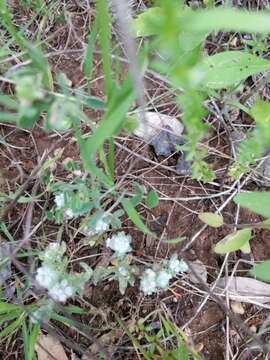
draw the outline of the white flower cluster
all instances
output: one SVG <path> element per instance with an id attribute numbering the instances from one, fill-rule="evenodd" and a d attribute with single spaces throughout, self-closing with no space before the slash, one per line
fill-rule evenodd
<path id="1" fill-rule="evenodd" d="M 171 258 L 166 264 L 166 265 L 163 269 L 156 271 L 152 269 L 146 269 L 143 274 L 141 278 L 140 287 L 142 291 L 145 295 L 150 295 L 154 293 L 159 289 L 165 289 L 169 286 L 169 282 L 177 273 L 184 272 L 188 270 L 188 266 L 184 261 L 180 261 L 175 253 Z"/>
<path id="2" fill-rule="evenodd" d="M 102 217 L 97 221 L 94 231 L 95 230 L 96 233 L 102 233 L 108 230 L 110 226 L 108 222 L 107 223 L 106 218 Z"/>
<path id="3" fill-rule="evenodd" d="M 132 251 L 132 249 L 130 245 L 131 241 L 132 240 L 130 235 L 128 235 L 123 232 L 118 232 L 120 233 L 115 234 L 110 238 L 108 238 L 106 242 L 106 246 L 115 251 L 116 256 L 122 257 L 127 253 L 131 251 Z"/>
<path id="4" fill-rule="evenodd" d="M 66 279 L 65 279 L 60 282 L 61 283 L 56 283 L 48 292 L 51 298 L 56 301 L 62 302 L 64 303 L 68 298 L 73 296 L 75 293 L 75 289 L 71 286 L 70 285 Z"/>
<path id="5" fill-rule="evenodd" d="M 49 295 L 53 300 L 58 301 L 63 303 L 70 297 L 74 295 L 76 291 L 69 283 L 67 279 L 61 279 L 61 274 L 59 270 L 56 265 L 60 262 L 61 264 L 64 247 L 57 243 L 51 243 L 47 248 L 44 253 L 43 258 L 43 262 L 42 266 L 37 269 L 37 273 L 35 278 L 38 284 L 42 287 L 47 289 Z"/>
<path id="6" fill-rule="evenodd" d="M 179 273 L 188 271 L 188 265 L 183 261 L 178 259 L 176 254 L 173 254 L 171 258 L 168 263 L 168 268 L 170 273 L 174 276 Z"/>
<path id="7" fill-rule="evenodd" d="M 64 210 L 64 214 L 67 219 L 72 219 L 75 215 L 72 209 L 70 208 L 64 208 L 65 204 L 65 200 L 64 193 L 60 193 L 56 195 L 55 194 L 55 199 L 54 199 L 57 209 L 62 210 L 62 209 Z"/>
<path id="8" fill-rule="evenodd" d="M 83 230 L 84 234 L 88 236 L 92 236 L 96 234 L 101 234 L 108 230 L 110 226 L 109 222 L 108 221 L 105 216 L 101 216 L 99 220 L 96 223 L 95 227 L 91 227 L 90 225 L 85 226 Z"/>

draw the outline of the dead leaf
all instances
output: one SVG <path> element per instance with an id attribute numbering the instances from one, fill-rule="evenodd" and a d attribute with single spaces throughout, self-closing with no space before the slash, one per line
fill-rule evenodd
<path id="1" fill-rule="evenodd" d="M 190 262 L 192 268 L 197 275 L 206 283 L 207 281 L 207 273 L 206 266 L 199 260 L 195 260 L 197 261 Z M 190 280 L 191 281 L 196 284 L 200 282 L 190 270 L 189 271 L 188 275 Z"/>
<path id="2" fill-rule="evenodd" d="M 265 283 L 261 281 L 252 278 L 244 277 L 235 277 L 231 278 L 228 278 L 228 283 L 226 287 L 226 278 L 222 278 L 218 281 L 216 289 L 219 294 L 221 293 L 225 295 L 224 289 L 227 288 L 229 298 L 236 301 L 255 304 L 263 306 L 270 309 L 269 305 L 262 305 L 270 302 L 270 284 Z"/>
<path id="3" fill-rule="evenodd" d="M 38 360 L 68 360 L 64 349 L 59 340 L 55 338 L 50 335 L 40 334 L 37 340 L 37 342 L 35 346 L 35 349 L 37 353 Z"/>

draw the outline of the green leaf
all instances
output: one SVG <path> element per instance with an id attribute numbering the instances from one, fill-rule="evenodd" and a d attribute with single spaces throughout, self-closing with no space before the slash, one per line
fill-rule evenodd
<path id="1" fill-rule="evenodd" d="M 146 202 L 146 206 L 149 208 L 153 208 L 157 206 L 159 202 L 159 198 L 156 192 L 152 191 L 150 191 L 147 195 Z"/>
<path id="2" fill-rule="evenodd" d="M 140 14 L 133 22 L 133 26 L 132 26 L 134 34 L 139 37 L 146 36 L 154 35 L 157 33 L 156 28 L 152 25 L 160 19 L 162 15 L 161 8 L 159 7 L 152 7 Z"/>
<path id="3" fill-rule="evenodd" d="M 270 259 L 259 264 L 254 265 L 254 266 L 250 271 L 251 274 L 257 278 L 264 281 L 269 282 L 270 282 Z"/>
<path id="4" fill-rule="evenodd" d="M 225 51 L 212 56 L 207 57 L 203 60 L 202 65 L 199 65 L 199 70 L 204 74 L 203 80 L 206 87 L 213 89 L 220 89 L 232 86 L 244 80 L 248 77 L 255 74 L 270 69 L 270 61 L 257 56 L 240 51 Z"/>
<path id="5" fill-rule="evenodd" d="M 250 112 L 251 116 L 255 119 L 256 125 L 256 129 L 253 133 L 256 140 L 260 143 L 261 149 L 261 151 L 258 157 L 260 157 L 265 152 L 265 148 L 268 148 L 270 145 L 270 136 L 269 132 L 270 120 L 270 104 L 268 101 L 264 101 L 259 98 L 257 98 Z M 257 152 L 255 156 L 257 157 Z"/>
<path id="6" fill-rule="evenodd" d="M 18 105 L 18 104 L 14 98 L 8 95 L 1 94 L 0 97 L 0 104 L 8 108 L 13 110 L 17 110 L 19 106 Z"/>
<path id="7" fill-rule="evenodd" d="M 113 181 L 99 168 L 95 165 L 91 157 L 92 154 L 88 151 L 88 146 L 87 140 L 83 139 L 81 134 L 80 131 L 76 131 L 76 136 L 80 149 L 80 156 L 84 166 L 85 170 L 94 175 L 108 188 L 111 188 L 113 185 Z"/>
<path id="8" fill-rule="evenodd" d="M 2 112 L 0 112 L 0 121 L 5 122 L 18 122 L 19 118 L 19 115 L 14 113 Z"/>
<path id="9" fill-rule="evenodd" d="M 22 322 L 23 322 L 25 315 L 26 314 L 22 314 L 20 317 L 13 322 L 11 323 L 3 329 L 0 333 L 0 338 L 4 337 L 8 335 L 12 332 L 20 327 Z"/>
<path id="10" fill-rule="evenodd" d="M 94 109 L 99 109 L 103 110 L 106 109 L 106 105 L 104 101 L 101 99 L 97 97 L 93 96 L 91 96 L 84 98 L 82 101 L 85 106 Z"/>
<path id="11" fill-rule="evenodd" d="M 20 112 L 19 113 L 20 117 L 18 123 L 19 126 L 23 128 L 29 129 L 33 127 L 36 121 L 38 121 L 39 117 L 39 110 L 34 107 L 29 107 L 25 106 L 20 108 Z"/>
<path id="12" fill-rule="evenodd" d="M 220 9 L 216 9 L 206 10 L 202 10 L 190 11 L 190 12 L 185 20 L 185 27 L 191 31 L 197 32 L 201 32 L 224 31 L 230 31 L 266 34 L 270 32 L 270 16 L 269 12 L 251 12 L 239 10 L 219 8 Z"/>
<path id="13" fill-rule="evenodd" d="M 0 315 L 1 313 L 10 312 L 14 312 L 12 311 L 18 312 L 16 311 L 20 310 L 20 307 L 18 305 L 10 304 L 2 302 L 0 302 Z"/>
<path id="14" fill-rule="evenodd" d="M 87 79 L 91 80 L 92 76 L 93 64 L 93 53 L 96 39 L 97 35 L 97 20 L 96 18 L 93 24 L 91 33 L 88 36 L 88 40 L 87 47 L 85 53 L 83 68 L 85 76 Z"/>
<path id="15" fill-rule="evenodd" d="M 31 330 L 30 334 L 29 345 L 29 349 L 28 353 L 29 359 L 30 360 L 34 359 L 35 347 L 35 346 L 38 336 L 40 332 L 40 326 L 39 324 L 35 324 Z"/>
<path id="16" fill-rule="evenodd" d="M 219 215 L 214 213 L 209 212 L 199 213 L 199 219 L 206 224 L 215 228 L 217 228 L 223 225 L 223 220 L 222 216 Z"/>
<path id="17" fill-rule="evenodd" d="M 183 9 L 179 5 L 179 9 L 175 8 L 175 12 L 178 12 L 178 14 L 182 30 L 189 32 L 209 33 L 215 31 L 231 31 L 266 34 L 270 32 L 270 17 L 269 12 L 251 12 L 239 10 L 219 8 L 203 10 L 198 10 L 194 11 L 190 9 L 185 10 L 185 13 L 181 20 L 181 14 L 183 14 Z M 140 14 L 133 22 L 133 29 L 136 36 L 144 36 L 155 35 L 160 31 L 160 27 L 156 24 L 161 24 L 165 26 L 162 9 L 159 7 L 153 7 Z"/>
<path id="18" fill-rule="evenodd" d="M 111 19 L 108 7 L 108 3 L 107 0 L 100 0 L 96 2 L 97 16 L 97 21 L 99 32 L 99 40 L 101 51 L 102 60 L 104 76 L 104 80 L 107 98 L 108 96 L 109 100 L 112 95 L 113 89 L 112 73 L 111 60 L 110 42 L 111 32 Z"/>
<path id="19" fill-rule="evenodd" d="M 249 229 L 244 229 L 237 231 L 227 236 L 222 240 L 214 247 L 214 251 L 219 254 L 224 254 L 235 251 L 239 250 L 250 240 L 251 236 L 251 230 Z"/>
<path id="20" fill-rule="evenodd" d="M 178 237 L 174 239 L 166 239 L 162 240 L 163 243 L 172 244 L 176 244 L 181 242 L 186 239 L 185 238 L 185 237 Z"/>
<path id="21" fill-rule="evenodd" d="M 250 243 L 248 242 L 244 244 L 240 249 L 244 254 L 250 254 L 251 250 Z"/>
<path id="22" fill-rule="evenodd" d="M 249 192 L 247 193 L 241 193 L 234 197 L 234 202 L 245 208 L 247 208 L 257 214 L 264 216 L 268 218 L 270 217 L 270 192 Z"/>
<path id="23" fill-rule="evenodd" d="M 123 199 L 121 202 L 125 211 L 130 219 L 137 227 L 139 229 L 145 233 L 147 234 L 151 234 L 150 230 L 148 229 L 141 219 L 137 211 L 129 199 Z"/>
<path id="24" fill-rule="evenodd" d="M 115 96 L 110 104 L 108 111 L 103 118 L 99 124 L 99 126 L 95 132 L 85 141 L 85 149 L 88 153 L 89 157 L 94 155 L 99 148 L 103 145 L 106 139 L 114 135 L 120 129 L 124 119 L 124 117 L 134 99 L 134 95 L 132 91 L 132 84 L 129 78 L 126 78 L 125 82 L 119 91 L 117 91 Z"/>

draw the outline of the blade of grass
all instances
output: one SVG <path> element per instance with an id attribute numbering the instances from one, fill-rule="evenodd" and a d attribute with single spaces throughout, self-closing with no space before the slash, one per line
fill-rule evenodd
<path id="1" fill-rule="evenodd" d="M 111 64 L 110 45 L 111 21 L 108 8 L 108 4 L 107 0 L 97 0 L 97 19 L 99 31 L 99 41 L 101 49 L 102 61 L 104 74 L 105 86 L 105 90 L 109 100 L 112 94 L 113 84 L 111 72 Z"/>
<path id="2" fill-rule="evenodd" d="M 29 343 L 29 350 L 28 352 L 29 360 L 32 360 L 34 358 L 35 352 L 35 345 L 37 341 L 37 339 L 40 333 L 40 326 L 39 324 L 35 324 L 31 330 L 30 334 Z"/>
<path id="3" fill-rule="evenodd" d="M 25 315 L 25 313 L 23 313 L 19 318 L 4 328 L 0 333 L 0 338 L 2 338 L 8 335 L 12 332 L 20 327 L 22 322 L 23 322 Z"/>
<path id="4" fill-rule="evenodd" d="M 93 156 L 103 145 L 106 139 L 112 136 L 120 129 L 124 119 L 124 117 L 132 103 L 134 99 L 134 95 L 132 90 L 132 86 L 131 82 L 128 77 L 125 82 L 121 88 L 116 94 L 113 98 L 112 103 L 109 104 L 108 112 L 104 116 L 104 117 L 100 122 L 99 126 L 92 136 L 85 140 L 85 144 L 89 155 Z"/>
<path id="5" fill-rule="evenodd" d="M 138 228 L 139 229 L 144 232 L 144 233 L 153 235 L 149 229 L 146 226 L 141 219 L 137 211 L 134 207 L 132 203 L 129 199 L 123 199 L 121 202 L 125 211 L 130 219 Z"/>
<path id="6" fill-rule="evenodd" d="M 88 94 L 91 95 L 91 84 L 90 82 L 92 78 L 93 64 L 93 55 L 97 34 L 97 20 L 96 18 L 93 24 L 91 33 L 88 35 L 88 39 L 87 48 L 86 48 L 84 61 L 83 68 L 85 76 L 88 82 Z"/>

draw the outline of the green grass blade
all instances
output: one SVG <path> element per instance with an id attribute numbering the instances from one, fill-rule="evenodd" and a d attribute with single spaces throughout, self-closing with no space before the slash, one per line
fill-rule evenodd
<path id="1" fill-rule="evenodd" d="M 104 75 L 105 84 L 105 88 L 108 99 L 111 97 L 113 88 L 111 62 L 110 47 L 111 21 L 108 9 L 108 4 L 107 0 L 97 0 L 97 17 L 99 32 L 100 38 L 99 36 L 99 41 L 101 48 L 102 59 Z"/>
<path id="2" fill-rule="evenodd" d="M 4 122 L 8 122 L 15 123 L 19 120 L 19 115 L 14 113 L 0 112 L 0 121 Z"/>
<path id="3" fill-rule="evenodd" d="M 25 315 L 25 313 L 23 313 L 19 318 L 4 328 L 0 333 L 0 338 L 2 338 L 8 335 L 12 332 L 20 327 L 24 319 Z"/>
<path id="4" fill-rule="evenodd" d="M 123 207 L 131 221 L 142 231 L 147 234 L 151 234 L 151 232 L 143 222 L 140 217 L 137 211 L 134 207 L 132 203 L 129 199 L 123 199 L 121 202 L 123 206 Z"/>
<path id="5" fill-rule="evenodd" d="M 0 105 L 1 105 L 9 109 L 14 110 L 18 110 L 18 104 L 15 100 L 15 99 L 8 95 L 1 94 L 0 97 Z"/>
<path id="6" fill-rule="evenodd" d="M 85 146 L 89 156 L 93 156 L 103 145 L 106 139 L 110 138 L 112 136 L 120 129 L 123 122 L 126 114 L 134 99 L 134 95 L 131 86 L 131 82 L 129 77 L 113 99 L 112 104 L 111 102 L 108 111 L 100 122 L 99 126 L 92 136 L 88 138 L 85 142 Z"/>
<path id="7" fill-rule="evenodd" d="M 88 84 L 88 90 L 89 96 L 91 93 L 91 87 L 90 82 L 92 78 L 93 64 L 93 53 L 96 39 L 97 35 L 97 20 L 95 20 L 93 24 L 92 30 L 88 37 L 88 41 L 86 50 L 85 55 L 83 67 L 84 73 L 89 83 Z"/>
<path id="8" fill-rule="evenodd" d="M 25 360 L 30 360 L 29 357 L 29 334 L 27 326 L 26 321 L 23 321 L 22 324 L 22 329 L 23 339 L 24 347 L 23 345 L 24 351 L 24 356 Z"/>
<path id="9" fill-rule="evenodd" d="M 31 330 L 30 334 L 29 343 L 29 348 L 28 353 L 29 359 L 27 360 L 31 360 L 34 359 L 35 351 L 35 345 L 38 337 L 40 333 L 40 326 L 39 324 L 35 324 Z"/>

